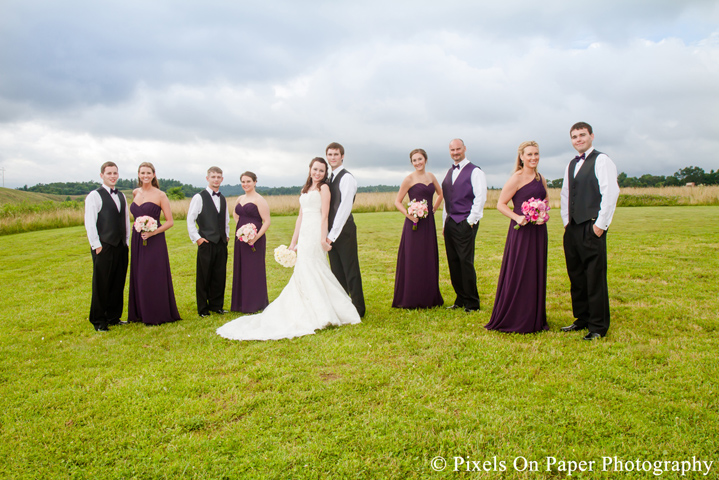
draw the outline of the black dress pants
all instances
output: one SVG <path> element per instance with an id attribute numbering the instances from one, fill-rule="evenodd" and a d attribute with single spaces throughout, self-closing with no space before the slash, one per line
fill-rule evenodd
<path id="1" fill-rule="evenodd" d="M 365 302 L 363 293 L 362 282 L 358 258 L 358 248 L 356 226 L 353 221 L 348 220 L 338 238 L 332 244 L 332 249 L 328 252 L 331 270 L 341 285 L 349 295 L 360 317 L 363 317 L 365 313 Z"/>
<path id="2" fill-rule="evenodd" d="M 475 249 L 475 244 L 479 223 L 472 226 L 465 220 L 458 223 L 451 218 L 447 216 L 444 227 L 445 246 L 452 285 L 456 293 L 455 305 L 471 309 L 480 309 L 480 302 L 478 294 L 476 273 L 474 265 Z"/>
<path id="3" fill-rule="evenodd" d="M 223 309 L 226 280 L 226 269 L 228 253 L 227 243 L 223 242 L 214 243 L 207 241 L 197 247 L 196 292 L 198 314 L 203 315 L 209 314 L 210 311 L 218 311 Z"/>
<path id="4" fill-rule="evenodd" d="M 572 302 L 573 314 L 576 319 L 574 323 L 581 328 L 587 327 L 590 333 L 598 333 L 605 336 L 610 326 L 610 316 L 607 277 L 606 231 L 601 237 L 597 237 L 593 230 L 594 221 L 591 220 L 577 225 L 572 221 L 568 224 L 565 230 L 563 241 L 567 270 L 571 286 L 570 290 Z"/>
<path id="5" fill-rule="evenodd" d="M 128 247 L 123 244 L 117 247 L 109 244 L 102 243 L 102 250 L 98 255 L 93 248 L 91 251 L 93 266 L 91 310 L 89 316 L 89 320 L 95 328 L 107 328 L 109 323 L 116 323 L 122 317 L 123 309 L 124 290 L 128 264 Z"/>

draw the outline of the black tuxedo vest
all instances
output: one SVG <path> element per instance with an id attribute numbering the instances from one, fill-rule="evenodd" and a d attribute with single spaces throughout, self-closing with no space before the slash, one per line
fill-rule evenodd
<path id="1" fill-rule="evenodd" d="M 119 211 L 109 192 L 103 186 L 96 190 L 100 195 L 102 202 L 102 206 L 97 218 L 96 225 L 99 237 L 101 242 L 107 244 L 117 247 L 125 243 L 127 235 L 126 228 L 126 202 L 124 194 L 118 192 L 118 196 L 121 206 Z"/>
<path id="2" fill-rule="evenodd" d="M 340 181 L 345 174 L 350 174 L 344 167 L 333 179 L 329 184 L 331 197 L 328 215 L 328 230 L 331 230 L 341 201 Z M 354 223 L 351 213 L 345 224 Z"/>
<path id="3" fill-rule="evenodd" d="M 220 211 L 218 212 L 213 201 L 211 194 L 206 189 L 200 192 L 202 199 L 202 209 L 196 220 L 200 236 L 213 243 L 227 243 L 226 230 L 226 215 L 227 209 L 225 197 L 221 194 L 219 195 L 220 199 Z"/>
<path id="4" fill-rule="evenodd" d="M 577 224 L 596 219 L 598 215 L 602 198 L 600 192 L 599 183 L 595 171 L 595 164 L 598 156 L 602 153 L 594 149 L 586 158 L 583 164 L 575 176 L 575 171 L 577 160 L 573 159 L 570 163 L 568 171 L 568 184 L 569 196 L 568 200 L 569 210 L 569 222 L 573 221 Z"/>

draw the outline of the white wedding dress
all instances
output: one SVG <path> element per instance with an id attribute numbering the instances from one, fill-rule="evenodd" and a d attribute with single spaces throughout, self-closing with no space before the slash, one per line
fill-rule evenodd
<path id="1" fill-rule="evenodd" d="M 331 325 L 358 324 L 361 320 L 349 297 L 330 270 L 326 254 L 321 247 L 321 196 L 316 189 L 300 196 L 300 206 L 302 210 L 302 218 L 297 247 L 297 260 L 292 277 L 279 296 L 259 314 L 240 317 L 220 327 L 215 331 L 222 337 L 235 340 L 272 340 L 297 337 L 315 333 L 315 330 Z"/>

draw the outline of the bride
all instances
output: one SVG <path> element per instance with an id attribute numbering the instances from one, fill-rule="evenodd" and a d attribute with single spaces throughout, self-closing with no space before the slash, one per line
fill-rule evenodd
<path id="1" fill-rule="evenodd" d="M 331 272 L 325 253 L 332 248 L 326 241 L 328 226 L 328 215 L 330 200 L 330 191 L 326 183 L 328 167 L 324 158 L 316 157 L 311 161 L 309 175 L 299 200 L 300 210 L 290 248 L 298 253 L 294 272 L 287 285 L 276 300 L 271 303 L 262 313 L 240 317 L 220 327 L 215 331 L 222 337 L 235 340 L 272 340 L 297 337 L 310 334 L 329 325 L 360 324 L 360 318 L 349 297 Z"/>

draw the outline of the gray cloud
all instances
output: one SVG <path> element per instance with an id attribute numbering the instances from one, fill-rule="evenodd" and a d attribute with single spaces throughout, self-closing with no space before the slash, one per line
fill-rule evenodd
<path id="1" fill-rule="evenodd" d="M 5 1 L 0 28 L 0 162 L 13 185 L 95 178 L 96 165 L 109 158 L 122 162 L 121 174 L 146 159 L 155 162 L 161 176 L 201 184 L 207 164 L 228 164 L 227 180 L 252 166 L 267 185 L 298 184 L 305 178 L 307 162 L 333 140 L 342 142 L 362 184 L 398 183 L 409 170 L 407 154 L 415 146 L 428 149 L 431 169 L 440 174 L 448 161 L 447 142 L 458 135 L 468 144 L 468 156 L 484 168 L 492 185 L 501 186 L 509 173 L 517 144 L 526 139 L 538 140 L 542 155 L 541 169 L 550 178 L 558 178 L 572 153 L 567 128 L 578 119 L 594 124 L 597 147 L 610 154 L 627 174 L 670 174 L 689 163 L 715 169 L 709 162 L 719 140 L 718 106 L 719 60 L 718 6 L 713 1 L 611 1 L 585 5 L 555 0 L 532 5 L 516 0 L 487 5 L 476 2 L 376 2 L 268 2 L 251 6 L 244 2 L 23 2 Z"/>

